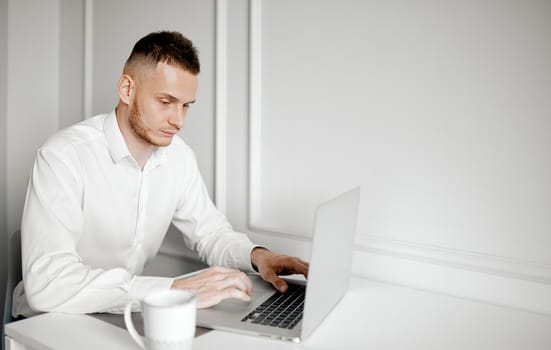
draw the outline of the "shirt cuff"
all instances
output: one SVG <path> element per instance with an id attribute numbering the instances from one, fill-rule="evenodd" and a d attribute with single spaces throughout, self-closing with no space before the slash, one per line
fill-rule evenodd
<path id="1" fill-rule="evenodd" d="M 260 248 L 267 249 L 267 248 L 263 246 L 251 243 L 242 247 L 242 252 L 238 261 L 237 262 L 237 268 L 242 271 L 247 272 L 257 272 L 257 271 L 252 264 L 251 255 L 252 251 L 256 248 Z"/>

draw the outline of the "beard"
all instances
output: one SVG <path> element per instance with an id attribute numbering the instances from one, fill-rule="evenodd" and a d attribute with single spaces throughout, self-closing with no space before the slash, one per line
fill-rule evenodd
<path id="1" fill-rule="evenodd" d="M 170 144 L 170 140 L 168 143 L 164 142 L 156 142 L 151 136 L 152 130 L 148 128 L 144 122 L 138 107 L 136 99 L 134 100 L 131 106 L 130 111 L 129 124 L 135 136 L 136 136 L 143 141 L 151 145 L 159 147 L 167 146 Z"/>

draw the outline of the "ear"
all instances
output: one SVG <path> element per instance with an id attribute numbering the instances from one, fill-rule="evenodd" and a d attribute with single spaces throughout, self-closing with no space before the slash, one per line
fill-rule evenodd
<path id="1" fill-rule="evenodd" d="M 131 100 L 131 96 L 134 94 L 135 84 L 134 79 L 133 81 L 132 77 L 127 74 L 124 74 L 120 77 L 119 82 L 117 88 L 119 97 L 122 102 L 128 105 L 129 105 Z"/>

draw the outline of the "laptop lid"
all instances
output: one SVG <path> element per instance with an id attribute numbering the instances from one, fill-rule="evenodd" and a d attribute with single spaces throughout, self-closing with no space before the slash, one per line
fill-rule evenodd
<path id="1" fill-rule="evenodd" d="M 319 206 L 316 212 L 314 235 L 312 243 L 309 276 L 306 293 L 304 315 L 302 323 L 301 339 L 306 339 L 315 329 L 340 300 L 348 289 L 349 283 L 360 195 L 360 188 L 359 186 Z"/>
<path id="2" fill-rule="evenodd" d="M 317 209 L 315 219 L 310 262 L 309 277 L 307 283 L 303 318 L 294 329 L 285 329 L 242 322 L 243 317 L 271 296 L 276 290 L 257 275 L 250 275 L 253 286 L 253 293 L 251 303 L 244 303 L 238 300 L 228 299 L 211 308 L 198 310 L 197 315 L 197 325 L 204 327 L 253 335 L 266 336 L 276 339 L 295 341 L 302 341 L 308 337 L 340 300 L 348 288 L 360 192 L 361 188 L 357 187 L 320 205 Z M 285 279 L 290 283 L 304 284 L 304 281 L 296 281 Z"/>

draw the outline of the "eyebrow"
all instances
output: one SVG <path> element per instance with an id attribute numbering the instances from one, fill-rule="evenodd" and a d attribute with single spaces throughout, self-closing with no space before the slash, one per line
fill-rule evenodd
<path id="1" fill-rule="evenodd" d="M 180 100 L 176 97 L 168 93 L 161 93 L 157 94 L 157 96 L 162 98 L 166 98 L 172 101 L 176 101 Z M 196 102 L 195 98 L 194 100 L 189 101 L 184 103 L 185 104 L 192 104 Z"/>

